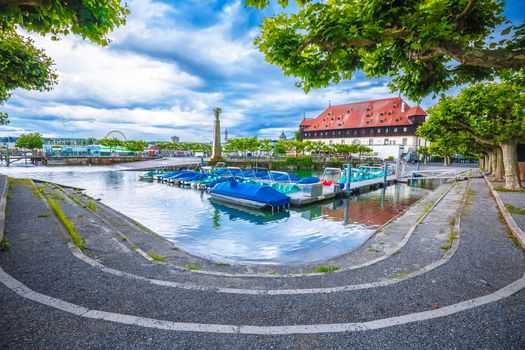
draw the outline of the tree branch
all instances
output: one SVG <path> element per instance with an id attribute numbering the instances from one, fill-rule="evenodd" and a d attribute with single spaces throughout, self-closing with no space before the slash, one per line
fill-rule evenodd
<path id="1" fill-rule="evenodd" d="M 10 5 L 25 6 L 32 6 L 34 7 L 43 5 L 42 4 L 42 0 L 0 0 L 0 6 Z"/>
<path id="2" fill-rule="evenodd" d="M 517 69 L 525 67 L 525 50 L 491 49 L 478 48 L 467 46 L 463 46 L 451 41 L 441 42 L 439 49 L 442 53 L 447 55 L 456 60 L 462 64 L 472 66 L 487 68 L 510 68 Z"/>

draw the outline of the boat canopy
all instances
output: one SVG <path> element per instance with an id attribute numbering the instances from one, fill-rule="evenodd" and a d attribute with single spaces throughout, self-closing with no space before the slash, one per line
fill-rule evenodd
<path id="1" fill-rule="evenodd" d="M 290 203 L 290 197 L 287 196 L 268 186 L 264 186 L 256 184 L 244 183 L 233 181 L 229 182 L 224 182 L 216 184 L 211 191 L 212 194 L 217 194 L 234 198 L 243 199 L 263 203 L 272 206 L 282 206 Z"/>

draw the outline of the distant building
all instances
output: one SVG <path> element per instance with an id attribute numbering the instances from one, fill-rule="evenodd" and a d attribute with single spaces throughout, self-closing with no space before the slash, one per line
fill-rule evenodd
<path id="1" fill-rule="evenodd" d="M 228 141 L 228 131 L 229 130 L 225 129 L 224 139 L 224 143 L 225 145 Z"/>
<path id="2" fill-rule="evenodd" d="M 171 136 L 171 142 L 174 143 L 179 143 L 180 141 L 178 136 Z"/>
<path id="3" fill-rule="evenodd" d="M 285 135 L 284 130 L 279 137 L 279 140 L 287 140 L 286 133 Z"/>
<path id="4" fill-rule="evenodd" d="M 416 134 L 417 127 L 425 121 L 427 114 L 420 106 L 411 107 L 400 98 L 390 98 L 386 99 L 359 102 L 328 107 L 315 118 L 304 118 L 300 124 L 301 137 L 303 140 L 320 141 L 329 144 L 362 144 L 372 148 L 382 159 L 393 155 L 396 159 L 400 154 L 415 151 L 418 146 L 424 144 L 425 141 L 420 139 Z"/>

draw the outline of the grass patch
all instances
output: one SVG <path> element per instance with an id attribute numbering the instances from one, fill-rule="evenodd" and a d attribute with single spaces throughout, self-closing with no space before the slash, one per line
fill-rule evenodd
<path id="1" fill-rule="evenodd" d="M 408 272 L 403 270 L 396 272 L 390 275 L 390 278 L 393 279 L 400 279 L 406 277 L 408 274 Z"/>
<path id="2" fill-rule="evenodd" d="M 455 235 L 455 230 L 456 229 L 452 228 L 449 233 L 449 235 L 446 244 L 440 247 L 440 249 L 447 251 L 451 248 L 454 241 L 456 234 Z"/>
<path id="3" fill-rule="evenodd" d="M 396 249 L 393 253 L 393 255 L 398 255 L 402 252 L 401 251 L 400 249 Z"/>
<path id="4" fill-rule="evenodd" d="M 380 253 L 383 252 L 379 249 L 374 248 L 370 247 L 367 249 L 371 252 L 376 253 Z"/>
<path id="5" fill-rule="evenodd" d="M 337 265 L 328 265 L 324 266 L 320 266 L 316 268 L 313 272 L 316 273 L 323 273 L 334 272 L 340 269 L 341 268 Z"/>
<path id="6" fill-rule="evenodd" d="M 215 262 L 213 263 L 217 266 L 224 266 L 222 267 L 232 266 L 228 263 L 224 262 Z"/>
<path id="7" fill-rule="evenodd" d="M 506 232 L 507 237 L 511 240 L 512 244 L 517 248 L 521 248 L 521 245 L 517 238 L 515 237 L 510 228 L 507 224 L 501 211 L 497 205 L 496 204 L 497 213 L 500 220 L 503 225 L 504 225 Z"/>
<path id="8" fill-rule="evenodd" d="M 12 178 L 12 180 L 11 182 L 15 184 L 24 186 L 29 187 L 33 186 L 32 185 L 31 180 L 27 178 Z"/>
<path id="9" fill-rule="evenodd" d="M 525 215 L 525 207 L 521 208 L 514 207 L 514 206 L 510 204 L 506 204 L 504 205 L 508 212 L 512 214 L 523 215 Z"/>
<path id="10" fill-rule="evenodd" d="M 454 216 L 449 219 L 449 224 L 451 225 L 455 225 L 456 221 L 456 217 Z"/>
<path id="11" fill-rule="evenodd" d="M 180 250 L 178 247 L 174 246 L 170 248 L 171 250 L 178 251 Z"/>
<path id="12" fill-rule="evenodd" d="M 88 209 L 94 212 L 96 212 L 97 208 L 95 203 L 91 200 L 89 200 L 86 205 Z"/>
<path id="13" fill-rule="evenodd" d="M 0 242 L 0 251 L 5 252 L 11 249 L 11 245 L 6 236 L 4 235 L 1 241 Z"/>
<path id="14" fill-rule="evenodd" d="M 85 241 L 80 235 L 77 231 L 73 221 L 70 220 L 63 212 L 59 204 L 49 197 L 45 191 L 42 186 L 37 186 L 37 189 L 42 196 L 47 200 L 50 206 L 56 215 L 62 223 L 66 228 L 70 235 L 75 245 L 82 250 L 86 248 Z"/>
<path id="15" fill-rule="evenodd" d="M 41 214 L 37 215 L 38 218 L 42 218 L 49 217 L 49 214 Z"/>
<path id="16" fill-rule="evenodd" d="M 432 208 L 434 204 L 435 203 L 428 203 L 421 215 L 420 215 L 416 221 L 417 222 L 419 222 Z"/>
<path id="17" fill-rule="evenodd" d="M 185 265 L 184 267 L 189 270 L 200 270 L 202 269 L 198 266 L 194 265 Z"/>
<path id="18" fill-rule="evenodd" d="M 133 251 L 136 251 L 137 249 L 138 248 L 134 245 L 132 245 L 130 249 Z"/>
<path id="19" fill-rule="evenodd" d="M 9 177 L 8 180 L 8 186 L 7 199 L 11 199 L 12 195 L 12 190 L 13 178 Z"/>
<path id="20" fill-rule="evenodd" d="M 161 262 L 166 262 L 166 258 L 153 252 L 149 252 L 148 254 L 153 260 Z"/>
<path id="21" fill-rule="evenodd" d="M 121 239 L 121 241 L 127 241 L 127 238 L 124 236 L 122 236 Z"/>
<path id="22" fill-rule="evenodd" d="M 518 190 L 514 190 L 508 189 L 504 187 L 498 186 L 500 187 L 494 187 L 494 191 L 495 190 L 499 192 L 525 192 L 525 190 L 522 189 Z"/>

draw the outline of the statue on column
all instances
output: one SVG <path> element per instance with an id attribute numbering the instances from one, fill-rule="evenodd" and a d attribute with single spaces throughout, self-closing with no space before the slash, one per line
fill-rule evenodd
<path id="1" fill-rule="evenodd" d="M 215 119 L 214 124 L 214 135 L 213 139 L 212 156 L 212 161 L 220 161 L 222 158 L 221 143 L 220 120 L 219 118 L 222 111 L 222 109 L 218 107 L 217 106 L 214 110 Z"/>

